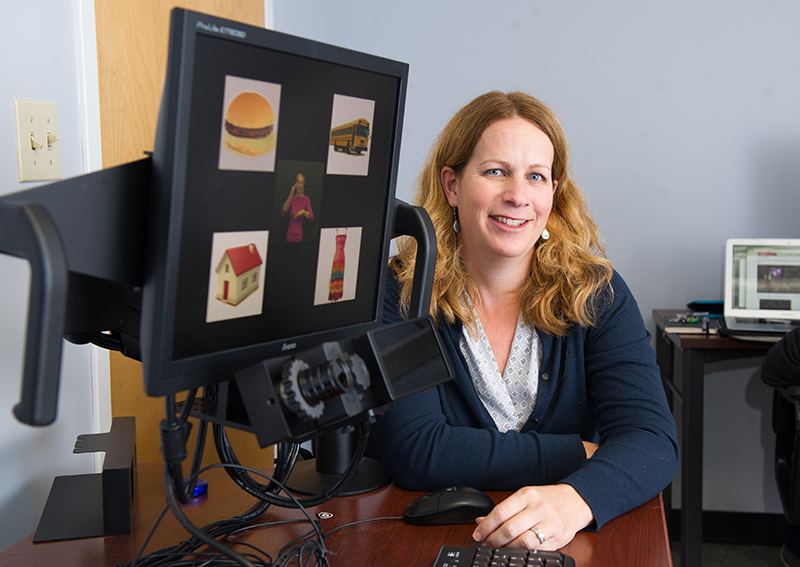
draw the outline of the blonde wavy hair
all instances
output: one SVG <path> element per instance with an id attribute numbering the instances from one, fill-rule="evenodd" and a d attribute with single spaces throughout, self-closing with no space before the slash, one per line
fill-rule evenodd
<path id="1" fill-rule="evenodd" d="M 529 120 L 548 136 L 554 147 L 552 178 L 558 181 L 547 226 L 551 238 L 537 242 L 530 268 L 530 274 L 521 290 L 521 310 L 525 322 L 548 334 L 564 336 L 571 325 L 591 326 L 596 324 L 598 292 L 611 284 L 612 268 L 605 255 L 596 224 L 579 189 L 569 177 L 567 141 L 562 126 L 553 112 L 538 99 L 521 92 L 505 93 L 494 91 L 481 95 L 459 110 L 440 133 L 419 176 L 414 203 L 425 208 L 430 216 L 436 233 L 438 250 L 430 311 L 435 320 L 453 324 L 457 319 L 474 329 L 475 323 L 472 309 L 464 303 L 464 297 L 479 298 L 477 290 L 462 261 L 460 238 L 453 228 L 454 214 L 446 198 L 440 179 L 441 168 L 449 165 L 459 175 L 487 127 L 501 119 L 519 117 Z M 393 257 L 390 264 L 399 282 L 401 311 L 407 314 L 411 293 L 416 243 L 411 237 L 398 240 L 398 254 Z"/>

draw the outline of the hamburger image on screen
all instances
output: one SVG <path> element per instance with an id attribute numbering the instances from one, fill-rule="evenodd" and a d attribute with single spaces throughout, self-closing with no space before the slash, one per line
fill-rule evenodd
<path id="1" fill-rule="evenodd" d="M 273 149 L 275 143 L 274 126 L 274 112 L 270 103 L 265 97 L 255 92 L 247 91 L 240 93 L 232 100 L 227 109 L 225 119 L 225 146 L 236 154 L 251 157 L 262 155 Z"/>

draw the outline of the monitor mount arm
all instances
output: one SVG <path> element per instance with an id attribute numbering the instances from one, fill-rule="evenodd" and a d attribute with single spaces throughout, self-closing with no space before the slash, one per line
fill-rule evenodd
<path id="1" fill-rule="evenodd" d="M 78 343 L 90 342 L 70 330 L 71 313 L 86 306 L 77 293 L 88 283 L 101 292 L 107 286 L 122 287 L 139 293 L 144 280 L 145 248 L 151 179 L 151 161 L 149 157 L 134 162 L 0 197 L 0 253 L 28 260 L 31 267 L 30 293 L 20 402 L 13 408 L 18 421 L 32 425 L 48 425 L 56 419 L 59 384 L 62 338 Z M 417 240 L 416 264 L 409 317 L 422 317 L 428 314 L 436 256 L 436 241 L 432 223 L 425 210 L 395 199 L 393 236 L 408 235 Z M 115 312 L 98 322 L 99 328 L 114 329 L 126 324 L 127 313 Z M 96 302 L 103 293 L 94 293 L 87 301 Z M 125 353 L 128 357 L 137 358 L 138 352 Z M 82 284 L 70 286 L 70 281 Z"/>
<path id="2" fill-rule="evenodd" d="M 409 314 L 410 318 L 424 317 L 429 313 L 435 267 L 437 258 L 436 237 L 432 222 L 426 211 L 421 207 L 411 205 L 396 199 L 394 232 L 393 237 L 407 235 L 412 237 L 416 240 L 417 248 L 411 300 Z"/>
<path id="3" fill-rule="evenodd" d="M 147 232 L 146 216 L 150 184 L 150 158 L 0 197 L 0 253 L 26 259 L 31 266 L 29 303 L 20 401 L 13 410 L 19 421 L 32 425 L 48 425 L 56 419 L 62 345 L 62 336 L 73 342 L 88 342 L 70 334 L 70 314 L 81 307 L 76 287 L 69 282 L 85 284 L 90 281 L 95 291 L 111 287 L 140 288 L 143 281 L 144 259 L 144 242 Z M 126 314 L 121 313 L 97 324 L 107 324 L 109 329 L 119 327 Z M 100 300 L 92 296 L 88 301 Z"/>
<path id="4" fill-rule="evenodd" d="M 0 252 L 29 260 L 31 271 L 28 317 L 25 341 L 24 370 L 20 403 L 14 407 L 14 413 L 19 421 L 34 425 L 47 425 L 55 419 L 60 366 L 61 343 L 64 326 L 67 285 L 67 258 L 53 220 L 44 206 L 36 203 L 23 203 L 16 206 L 8 206 L 4 203 L 0 210 Z"/>

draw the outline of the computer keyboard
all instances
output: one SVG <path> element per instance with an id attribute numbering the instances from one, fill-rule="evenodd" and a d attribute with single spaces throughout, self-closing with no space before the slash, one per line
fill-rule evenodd
<path id="1" fill-rule="evenodd" d="M 523 549 L 509 548 L 474 547 L 462 547 L 442 546 L 433 567 L 499 567 L 503 566 L 514 567 L 576 567 L 576 563 L 572 557 L 559 552 L 548 552 L 535 550 L 529 551 Z"/>

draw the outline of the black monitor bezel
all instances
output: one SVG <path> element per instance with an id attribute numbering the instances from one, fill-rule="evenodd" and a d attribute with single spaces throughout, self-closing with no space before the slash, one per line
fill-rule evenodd
<path id="1" fill-rule="evenodd" d="M 198 35 L 206 34 L 269 49 L 391 76 L 397 79 L 398 89 L 384 220 L 382 266 L 388 261 L 393 226 L 395 195 L 408 67 L 403 63 L 310 40 L 182 9 L 174 9 L 171 16 L 169 54 L 153 157 L 153 175 L 146 273 L 142 297 L 142 321 L 141 344 L 146 394 L 153 396 L 162 396 L 231 379 L 235 371 L 258 360 L 287 354 L 285 345 L 291 345 L 291 350 L 299 350 L 327 341 L 359 336 L 381 324 L 385 270 L 379 270 L 378 292 L 372 320 L 342 328 L 331 329 L 178 360 L 172 358 L 175 326 L 171 310 L 177 287 L 177 262 L 186 172 L 187 151 L 181 137 L 187 135 L 191 98 L 195 44 Z"/>

